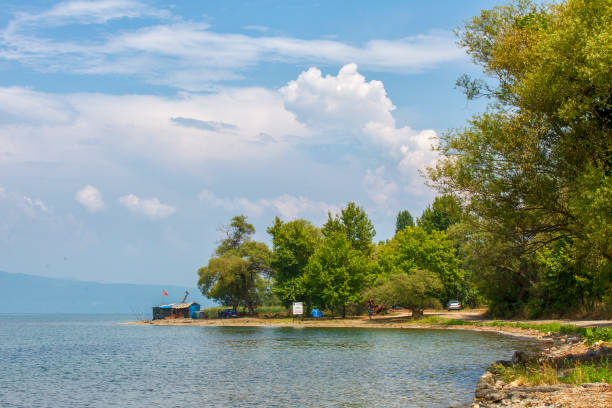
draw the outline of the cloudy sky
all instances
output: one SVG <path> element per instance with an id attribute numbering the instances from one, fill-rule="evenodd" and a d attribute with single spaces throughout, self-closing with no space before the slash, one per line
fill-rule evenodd
<path id="1" fill-rule="evenodd" d="M 375 4 L 369 1 L 185 1 L 181 2 L 116 0 L 66 2 L 5 0 L 0 11 L 0 270 L 56 277 L 112 282 L 195 285 L 197 268 L 206 263 L 219 239 L 219 227 L 236 214 L 246 214 L 257 229 L 256 239 L 270 241 L 265 231 L 276 215 L 286 220 L 305 217 L 319 226 L 333 212 L 351 200 L 366 208 L 375 225 L 378 241 L 392 236 L 397 210 L 407 209 L 417 217 L 435 195 L 424 184 L 418 170 L 436 159 L 430 147 L 441 133 L 461 126 L 484 102 L 468 103 L 453 83 L 460 74 L 478 72 L 455 42 L 452 30 L 494 1 L 388 1 Z"/>

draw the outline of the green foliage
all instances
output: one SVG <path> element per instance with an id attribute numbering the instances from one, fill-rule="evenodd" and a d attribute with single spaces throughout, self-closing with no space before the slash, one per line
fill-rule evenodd
<path id="1" fill-rule="evenodd" d="M 408 210 L 403 210 L 398 213 L 396 220 L 396 233 L 403 230 L 408 226 L 413 227 L 415 224 L 412 216 Z"/>
<path id="2" fill-rule="evenodd" d="M 588 344 L 593 344 L 596 342 L 612 342 L 612 328 L 608 327 L 597 327 L 595 328 L 586 328 L 582 334 Z"/>
<path id="3" fill-rule="evenodd" d="M 239 215 L 232 218 L 231 222 L 229 226 L 224 227 L 224 233 L 225 237 L 216 250 L 216 255 L 221 255 L 229 251 L 239 249 L 255 232 L 254 226 L 246 221 L 247 217 L 243 215 Z"/>
<path id="4" fill-rule="evenodd" d="M 359 250 L 355 249 L 343 231 L 327 232 L 325 238 L 310 259 L 303 276 L 303 285 L 309 293 L 309 301 L 313 304 L 331 309 L 342 307 L 344 318 L 346 314 L 345 308 L 348 303 L 361 302 L 361 292 L 367 282 L 369 271 L 369 259 Z"/>
<path id="5" fill-rule="evenodd" d="M 522 385 L 530 385 L 557 384 L 561 383 L 568 384 L 577 385 L 585 383 L 602 382 L 609 383 L 612 379 L 612 368 L 610 358 L 602 358 L 601 360 L 588 363 L 584 363 L 576 362 L 569 367 L 557 368 L 547 364 L 532 363 L 525 365 L 521 364 L 517 364 L 507 367 L 500 365 L 495 366 L 494 370 L 495 374 L 501 377 L 504 382 L 510 382 L 517 381 Z"/>
<path id="6" fill-rule="evenodd" d="M 325 238 L 337 232 L 342 232 L 346 237 L 351 247 L 367 255 L 371 254 L 373 249 L 372 240 L 376 232 L 364 209 L 358 206 L 353 202 L 349 202 L 346 207 L 342 209 L 340 214 L 333 217 L 329 212 L 327 222 L 323 225 L 322 232 Z"/>
<path id="7" fill-rule="evenodd" d="M 440 303 L 438 299 L 443 289 L 442 283 L 436 273 L 422 269 L 414 269 L 408 273 L 402 272 L 396 272 L 385 278 L 381 278 L 377 281 L 376 285 L 366 291 L 365 296 L 379 304 L 390 305 L 400 305 L 412 310 L 412 318 L 419 318 L 423 316 L 424 309 L 428 307 L 441 307 Z"/>
<path id="8" fill-rule="evenodd" d="M 197 284 L 204 295 L 226 305 L 231 305 L 235 311 L 239 305 L 248 308 L 250 315 L 255 314 L 255 309 L 260 302 L 263 294 L 266 290 L 266 285 L 262 277 L 271 273 L 269 267 L 271 254 L 266 244 L 253 241 L 249 238 L 255 231 L 252 225 L 247 223 L 245 215 L 232 218 L 232 223 L 226 230 L 226 238 L 222 240 L 216 251 L 216 256 L 210 259 L 207 266 L 198 269 L 199 280 Z"/>
<path id="9" fill-rule="evenodd" d="M 417 225 L 429 232 L 436 230 L 441 231 L 445 231 L 452 225 L 460 221 L 462 213 L 462 209 L 457 199 L 450 195 L 444 195 L 435 198 L 433 204 L 425 209 L 420 217 L 417 221 Z"/>
<path id="10" fill-rule="evenodd" d="M 482 11 L 459 31 L 460 43 L 493 81 L 459 79 L 469 97 L 484 95 L 493 99 L 488 111 L 474 117 L 465 128 L 445 134 L 440 147 L 442 159 L 427 172 L 433 185 L 443 194 L 450 193 L 461 198 L 465 205 L 465 218 L 458 227 L 464 237 L 462 252 L 480 287 L 491 301 L 491 312 L 502 315 L 520 313 L 533 316 L 550 311 L 570 300 L 565 309 L 591 310 L 603 301 L 610 301 L 612 271 L 610 266 L 612 215 L 611 163 L 612 85 L 612 3 L 606 0 L 568 0 L 561 4 L 538 5 L 528 1 L 518 0 L 508 5 Z"/>
<path id="11" fill-rule="evenodd" d="M 457 296 L 458 292 L 462 293 L 464 288 L 464 272 L 461 268 L 461 260 L 457 255 L 453 243 L 444 232 L 435 230 L 430 233 L 419 227 L 407 227 L 378 249 L 376 264 L 378 270 L 381 275 L 387 276 L 398 273 L 406 274 L 415 269 L 426 269 L 436 273 L 443 285 L 443 290 L 438 293 L 440 302 L 445 302 Z"/>
<path id="12" fill-rule="evenodd" d="M 287 305 L 298 300 L 305 295 L 305 289 L 298 278 L 302 275 L 309 260 L 322 240 L 321 232 L 308 221 L 300 219 L 289 222 L 283 222 L 277 216 L 274 225 L 268 228 L 268 232 L 272 237 L 273 252 L 270 265 L 273 270 L 276 283 L 275 292 L 283 301 Z"/>

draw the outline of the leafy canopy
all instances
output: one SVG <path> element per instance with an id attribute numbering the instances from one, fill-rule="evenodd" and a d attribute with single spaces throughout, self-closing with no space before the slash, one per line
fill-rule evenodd
<path id="1" fill-rule="evenodd" d="M 396 233 L 404 229 L 409 226 L 412 227 L 414 226 L 414 221 L 412 215 L 407 210 L 403 210 L 398 213 L 396 220 Z"/>

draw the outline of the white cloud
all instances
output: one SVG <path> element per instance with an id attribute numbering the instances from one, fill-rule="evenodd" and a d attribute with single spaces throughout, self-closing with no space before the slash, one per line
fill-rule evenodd
<path id="1" fill-rule="evenodd" d="M 308 137 L 309 132 L 304 125 L 296 121 L 294 114 L 286 110 L 278 92 L 258 88 L 228 89 L 216 94 L 192 95 L 180 95 L 176 97 L 164 97 L 140 95 L 64 94 L 48 94 L 15 87 L 0 88 L 0 152 L 5 152 L 4 162 L 52 161 L 83 164 L 98 160 L 109 160 L 109 155 L 118 154 L 134 155 L 172 166 L 187 166 L 218 162 L 239 162 L 245 159 L 268 160 L 281 155 L 289 149 L 288 139 Z M 10 116 L 18 119 L 2 120 Z M 15 109 L 15 103 L 24 109 Z"/>
<path id="2" fill-rule="evenodd" d="M 355 140 L 359 140 L 368 146 L 372 155 L 376 154 L 376 150 L 382 149 L 385 155 L 396 162 L 406 190 L 423 195 L 428 189 L 419 173 L 427 166 L 434 164 L 438 154 L 431 147 L 439 142 L 434 130 L 415 130 L 408 126 L 398 128 L 392 115 L 395 107 L 387 96 L 382 82 L 373 80 L 368 82 L 358 71 L 356 64 L 349 64 L 342 67 L 337 76 L 329 75 L 324 76 L 318 69 L 312 68 L 300 74 L 297 80 L 291 82 L 279 90 L 285 100 L 286 107 L 295 113 L 298 119 L 308 125 L 321 131 L 320 140 L 330 143 L 335 136 L 348 134 Z M 378 167 L 376 171 L 367 170 L 363 184 L 374 203 L 381 204 L 386 200 L 389 192 L 398 187 L 395 182 L 383 182 L 384 167 Z"/>
<path id="3" fill-rule="evenodd" d="M 199 199 L 203 202 L 212 207 L 217 207 L 222 208 L 227 211 L 242 211 L 249 215 L 259 216 L 265 212 L 270 211 L 286 220 L 290 220 L 308 215 L 323 216 L 329 211 L 333 213 L 338 212 L 338 207 L 321 201 L 314 201 L 302 196 L 298 197 L 287 194 L 283 194 L 273 198 L 264 198 L 257 200 L 250 200 L 244 197 L 232 198 L 221 198 L 211 191 L 204 189 L 199 193 Z"/>
<path id="4" fill-rule="evenodd" d="M 451 33 L 434 33 L 392 40 L 375 40 L 356 46 L 325 39 L 305 40 L 297 38 L 276 36 L 251 36 L 240 34 L 214 32 L 207 23 L 184 22 L 166 10 L 158 10 L 137 1 L 65 2 L 40 13 L 21 13 L 10 22 L 0 35 L 0 58 L 15 60 L 42 71 L 88 74 L 114 74 L 135 75 L 148 81 L 193 90 L 207 89 L 216 81 L 241 78 L 241 72 L 261 62 L 269 62 L 343 64 L 353 61 L 367 68 L 400 72 L 409 72 L 464 58 L 463 52 L 455 43 Z M 81 37 L 61 41 L 40 35 L 40 28 L 81 24 L 102 24 L 122 18 L 136 19 L 142 17 L 156 18 L 161 22 L 136 29 L 119 29 L 90 36 L 86 41 Z"/>
<path id="5" fill-rule="evenodd" d="M 46 205 L 42 200 L 38 199 L 33 199 L 27 196 L 23 196 L 23 200 L 25 203 L 24 209 L 28 215 L 32 216 L 36 214 L 37 210 L 38 211 L 45 213 L 49 211 Z"/>
<path id="6" fill-rule="evenodd" d="M 158 198 L 143 199 L 133 194 L 129 194 L 119 198 L 118 202 L 132 212 L 143 215 L 152 219 L 159 219 L 166 218 L 175 212 L 177 210 L 172 206 L 161 203 Z"/>
<path id="7" fill-rule="evenodd" d="M 351 63 L 342 67 L 337 76 L 327 75 L 323 77 L 320 70 L 314 67 L 300 74 L 296 80 L 289 82 L 287 86 L 280 89 L 288 109 L 296 113 L 299 120 L 311 127 L 318 128 L 338 128 L 360 129 L 369 122 L 388 124 L 394 123 L 391 111 L 395 109 L 391 101 L 387 96 L 382 82 L 376 80 L 366 81 L 365 77 L 357 72 L 357 64 Z"/>
<path id="8" fill-rule="evenodd" d="M 100 191 L 91 185 L 87 185 L 76 193 L 75 198 L 78 202 L 91 212 L 95 212 L 103 210 L 105 208 L 105 204 L 103 200 L 102 195 Z"/>
<path id="9" fill-rule="evenodd" d="M 363 182 L 365 190 L 368 194 L 371 200 L 378 206 L 387 207 L 395 205 L 397 202 L 395 196 L 398 190 L 398 186 L 395 182 L 385 179 L 385 170 L 384 166 L 380 166 L 373 171 L 370 169 L 367 170 Z"/>

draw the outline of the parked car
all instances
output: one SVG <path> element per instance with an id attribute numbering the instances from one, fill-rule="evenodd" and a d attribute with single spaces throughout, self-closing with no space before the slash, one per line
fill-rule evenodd
<path id="1" fill-rule="evenodd" d="M 447 309 L 448 311 L 455 310 L 459 310 L 461 309 L 461 305 L 459 301 L 455 300 L 452 300 L 447 303 Z"/>

